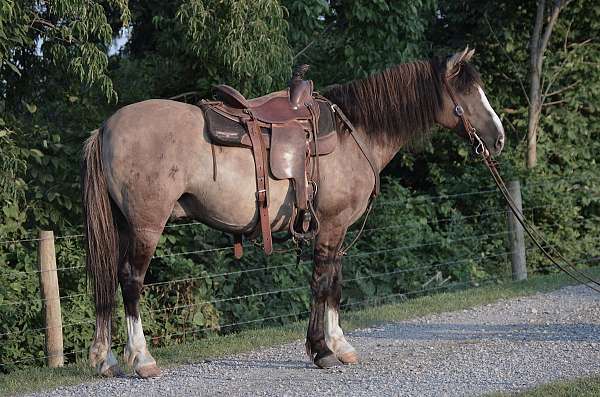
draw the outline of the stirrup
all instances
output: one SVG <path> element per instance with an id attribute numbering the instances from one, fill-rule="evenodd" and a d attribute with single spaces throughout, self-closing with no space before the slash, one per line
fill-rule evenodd
<path id="1" fill-rule="evenodd" d="M 308 241 L 314 239 L 318 233 L 320 229 L 320 223 L 317 218 L 315 213 L 314 208 L 310 201 L 308 204 L 308 209 L 304 211 L 301 217 L 296 216 L 297 212 L 296 208 L 294 208 L 292 221 L 290 223 L 289 230 L 294 240 L 299 241 Z M 308 219 L 309 221 L 309 226 L 307 230 L 304 230 L 303 223 Z M 301 232 L 296 232 L 295 227 L 296 223 L 300 223 Z M 302 223 L 298 218 L 302 218 Z"/>

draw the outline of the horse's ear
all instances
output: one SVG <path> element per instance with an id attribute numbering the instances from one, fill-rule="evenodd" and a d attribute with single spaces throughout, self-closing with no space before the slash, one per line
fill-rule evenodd
<path id="1" fill-rule="evenodd" d="M 470 62 L 470 61 L 473 56 L 475 52 L 475 49 L 470 49 L 466 54 L 463 60 L 463 62 Z M 468 50 L 468 47 L 467 48 Z"/>
<path id="2" fill-rule="evenodd" d="M 451 77 L 456 76 L 459 72 L 461 63 L 466 63 L 471 59 L 474 54 L 475 50 L 473 49 L 469 50 L 468 45 L 464 50 L 456 53 L 449 58 L 448 59 L 446 65 L 446 76 Z"/>

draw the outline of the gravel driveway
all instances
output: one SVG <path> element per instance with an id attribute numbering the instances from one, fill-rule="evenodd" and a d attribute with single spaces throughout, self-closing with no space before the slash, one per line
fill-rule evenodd
<path id="1" fill-rule="evenodd" d="M 361 354 L 362 364 L 321 371 L 307 362 L 302 341 L 263 350 L 166 370 L 160 379 L 142 380 L 136 378 L 108 379 L 100 382 L 63 388 L 37 395 L 68 396 L 100 395 L 105 396 L 140 396 L 223 395 L 232 396 L 388 395 L 440 396 L 477 395 L 497 391 L 516 391 L 563 378 L 600 374 L 600 300 L 591 290 L 578 286 L 523 298 L 502 301 L 473 309 L 430 316 L 361 330 L 349 333 L 349 340 Z"/>

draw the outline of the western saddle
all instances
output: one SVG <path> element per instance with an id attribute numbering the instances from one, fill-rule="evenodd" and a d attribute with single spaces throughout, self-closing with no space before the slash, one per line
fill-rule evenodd
<path id="1" fill-rule="evenodd" d="M 259 215 L 258 223 L 250 234 L 251 239 L 258 235 L 259 227 L 263 238 L 264 250 L 267 255 L 272 253 L 272 238 L 269 217 L 269 170 L 272 179 L 290 179 L 295 193 L 294 211 L 288 227 L 290 235 L 297 240 L 311 240 L 318 232 L 320 226 L 313 207 L 319 179 L 319 156 L 329 154 L 335 150 L 338 138 L 334 113 L 335 106 L 325 98 L 314 92 L 312 81 L 302 80 L 309 65 L 301 65 L 294 72 L 287 89 L 249 100 L 232 87 L 225 85 L 214 86 L 216 101 L 203 100 L 198 104 L 204 112 L 209 139 L 213 145 L 233 146 L 251 148 L 254 158 L 256 177 L 256 197 Z M 234 236 L 234 253 L 237 259 L 242 256 L 242 233 Z"/>

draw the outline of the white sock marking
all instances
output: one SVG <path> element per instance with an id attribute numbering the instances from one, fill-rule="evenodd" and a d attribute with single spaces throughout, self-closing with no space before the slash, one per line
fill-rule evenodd
<path id="1" fill-rule="evenodd" d="M 136 318 L 127 316 L 126 319 L 128 334 L 128 340 L 125 352 L 126 359 L 130 365 L 133 365 L 137 357 L 136 367 L 156 363 L 149 353 L 147 349 L 140 316 Z"/>
<path id="2" fill-rule="evenodd" d="M 133 348 L 140 348 L 146 345 L 146 343 L 143 331 L 141 319 L 139 316 L 135 318 L 127 316 L 126 320 L 127 324 L 128 334 L 128 344 Z"/>
<path id="3" fill-rule="evenodd" d="M 339 314 L 337 310 L 326 305 L 325 317 L 325 340 L 328 347 L 337 354 L 342 354 L 354 351 L 354 349 L 346 340 L 339 324 Z"/>

